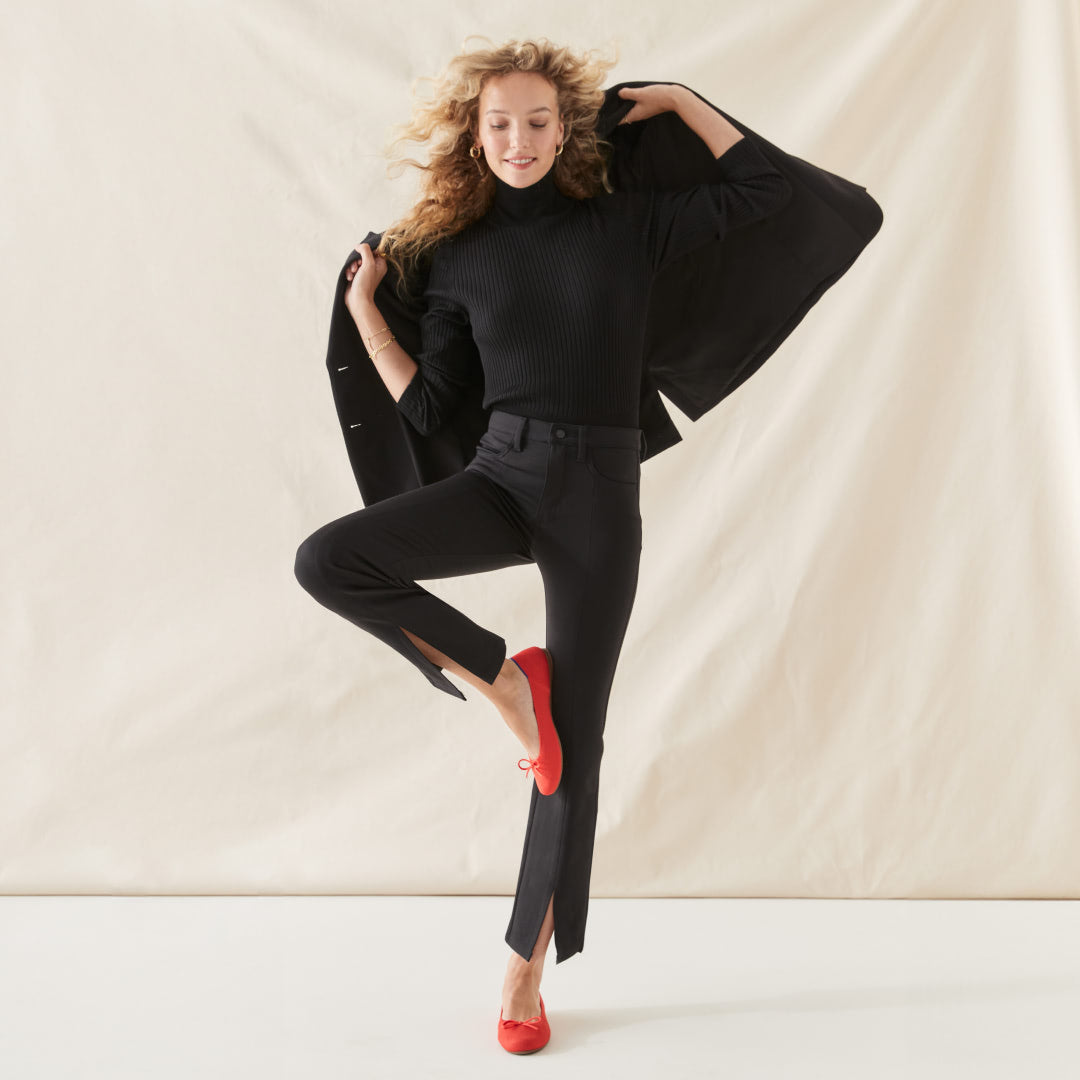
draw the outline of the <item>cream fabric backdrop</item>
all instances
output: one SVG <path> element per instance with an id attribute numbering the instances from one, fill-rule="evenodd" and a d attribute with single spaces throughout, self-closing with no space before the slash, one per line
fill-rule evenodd
<path id="1" fill-rule="evenodd" d="M 412 79 L 435 74 L 470 34 L 548 37 L 580 47 L 622 45 L 611 80 L 683 81 L 784 149 L 867 187 L 886 213 L 880 235 L 759 373 L 696 425 L 672 409 L 686 440 L 643 467 L 644 548 L 639 591 L 609 708 L 593 896 L 1063 897 L 1080 895 L 1080 681 L 1075 664 L 1080 616 L 1080 519 L 1078 13 L 1073 2 L 747 2 L 531 4 L 347 3 L 71 3 L 8 9 L 0 48 L 4 190 L 3 721 L 0 748 L 0 890 L 10 893 L 512 893 L 531 783 L 515 766 L 521 750 L 488 703 L 466 685 L 467 703 L 438 693 L 402 658 L 312 600 L 292 577 L 295 548 L 316 527 L 359 507 L 323 364 L 334 280 L 353 242 L 389 223 L 415 193 L 412 175 L 388 181 L 381 147 L 407 113 Z M 427 584 L 508 640 L 511 651 L 543 640 L 543 593 L 535 566 Z"/>

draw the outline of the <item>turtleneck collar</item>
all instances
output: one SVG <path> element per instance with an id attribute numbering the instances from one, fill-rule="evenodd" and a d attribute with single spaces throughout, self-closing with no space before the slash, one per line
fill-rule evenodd
<path id="1" fill-rule="evenodd" d="M 488 216 L 495 221 L 512 224 L 529 221 L 537 218 L 559 213 L 572 206 L 575 200 L 559 191 L 555 183 L 555 163 L 542 177 L 525 187 L 515 187 L 493 174 L 496 186 L 494 199 Z"/>

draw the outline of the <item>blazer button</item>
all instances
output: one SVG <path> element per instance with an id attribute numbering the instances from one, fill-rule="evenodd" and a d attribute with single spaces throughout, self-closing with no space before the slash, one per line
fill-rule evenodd
<path id="1" fill-rule="evenodd" d="M 560 427 L 555 429 L 555 435 L 560 438 L 565 436 L 565 430 Z"/>

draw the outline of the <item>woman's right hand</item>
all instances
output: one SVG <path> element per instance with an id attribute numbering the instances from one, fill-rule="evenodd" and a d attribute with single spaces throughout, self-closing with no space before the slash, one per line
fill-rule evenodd
<path id="1" fill-rule="evenodd" d="M 345 295 L 346 306 L 355 319 L 362 305 L 372 303 L 376 288 L 387 272 L 387 264 L 385 258 L 380 254 L 373 253 L 368 244 L 361 242 L 353 249 L 360 253 L 360 258 L 350 263 L 346 270 L 346 276 L 349 283 L 346 288 Z"/>

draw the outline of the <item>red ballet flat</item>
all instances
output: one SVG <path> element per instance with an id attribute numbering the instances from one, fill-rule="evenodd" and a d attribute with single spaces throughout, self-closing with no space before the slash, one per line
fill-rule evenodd
<path id="1" fill-rule="evenodd" d="M 523 1021 L 503 1020 L 501 1008 L 498 1026 L 498 1042 L 509 1052 L 519 1054 L 532 1053 L 544 1047 L 550 1039 L 550 1028 L 546 1015 L 542 995 L 540 995 L 540 1014 Z"/>
<path id="2" fill-rule="evenodd" d="M 528 774 L 532 769 L 538 790 L 543 795 L 552 795 L 557 789 L 561 780 L 563 761 L 561 742 L 551 714 L 551 698 L 552 664 L 550 653 L 546 648 L 531 646 L 510 657 L 523 672 L 529 683 L 539 732 L 539 750 L 537 758 L 520 758 L 517 765 Z"/>

